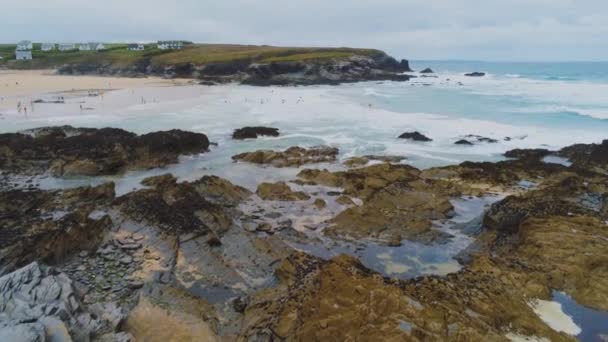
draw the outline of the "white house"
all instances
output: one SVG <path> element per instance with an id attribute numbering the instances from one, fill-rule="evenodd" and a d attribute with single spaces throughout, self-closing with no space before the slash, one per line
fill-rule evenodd
<path id="1" fill-rule="evenodd" d="M 144 44 L 138 43 L 130 43 L 132 44 L 128 44 L 128 50 L 133 51 L 143 51 L 145 48 Z"/>
<path id="2" fill-rule="evenodd" d="M 50 51 L 55 50 L 56 46 L 56 44 L 52 43 L 42 43 L 41 46 L 41 50 L 44 51 Z"/>
<path id="3" fill-rule="evenodd" d="M 90 42 L 89 45 L 91 50 L 94 51 L 98 51 L 103 50 L 105 49 L 105 45 L 103 43 L 95 42 Z"/>
<path id="4" fill-rule="evenodd" d="M 103 43 L 91 42 L 87 43 L 83 43 L 79 44 L 79 50 L 82 51 L 99 51 L 105 49 L 105 47 Z"/>
<path id="5" fill-rule="evenodd" d="M 17 45 L 15 53 L 17 61 L 18 60 L 31 60 L 32 58 L 32 51 L 33 45 L 31 41 L 22 41 L 17 44 Z"/>
<path id="6" fill-rule="evenodd" d="M 26 51 L 28 50 L 32 50 L 33 48 L 33 43 L 30 41 L 22 41 L 18 43 L 17 46 L 16 50 Z"/>
<path id="7" fill-rule="evenodd" d="M 16 50 L 16 59 L 19 60 L 31 60 L 32 58 L 32 51 L 30 50 Z"/>
<path id="8" fill-rule="evenodd" d="M 58 50 L 61 51 L 67 51 L 74 50 L 76 49 L 76 45 L 72 43 L 61 43 L 59 44 L 58 45 Z"/>
<path id="9" fill-rule="evenodd" d="M 158 41 L 157 45 L 158 49 L 163 50 L 178 49 L 182 49 L 183 47 L 183 42 L 179 41 Z"/>

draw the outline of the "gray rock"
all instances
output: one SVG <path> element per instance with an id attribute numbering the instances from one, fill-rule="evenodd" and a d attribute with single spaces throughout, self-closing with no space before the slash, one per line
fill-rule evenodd
<path id="1" fill-rule="evenodd" d="M 121 258 L 120 257 L 119 261 L 121 264 L 128 265 L 132 263 L 133 262 L 133 258 L 129 256 L 125 256 Z"/>
<path id="2" fill-rule="evenodd" d="M 25 324 L 20 324 L 13 326 L 8 326 L 0 329 L 0 341 L 21 342 L 45 342 L 45 327 L 40 323 L 29 323 Z"/>

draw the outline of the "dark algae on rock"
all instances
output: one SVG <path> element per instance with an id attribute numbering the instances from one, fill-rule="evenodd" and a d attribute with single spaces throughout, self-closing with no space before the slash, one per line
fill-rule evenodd
<path id="1" fill-rule="evenodd" d="M 510 150 L 500 162 L 470 162 L 421 170 L 402 163 L 403 156 L 354 155 L 337 163 L 338 149 L 325 146 L 254 151 L 235 156 L 234 160 L 286 168 L 299 172 L 295 181 L 262 181 L 254 192 L 212 175 L 183 182 L 170 173 L 144 178 L 142 188 L 117 197 L 113 183 L 60 190 L 0 188 L 0 340 L 50 341 L 59 335 L 73 341 L 125 341 L 181 338 L 185 340 L 288 341 L 507 341 L 512 340 L 575 341 L 577 337 L 598 338 L 601 331 L 575 336 L 544 321 L 537 303 L 554 299 L 557 290 L 591 311 L 608 312 L 608 140 L 598 144 L 578 144 L 556 151 L 541 149 Z M 90 129 L 65 126 L 0 135 L 0 168 L 13 174 L 106 175 L 176 163 L 180 155 L 207 152 L 209 143 L 205 135 L 175 130 L 138 135 L 117 129 Z M 465 244 L 453 256 L 461 263 L 446 270 L 440 260 L 411 253 L 412 264 L 425 264 L 427 271 L 400 277 L 365 262 L 367 256 L 386 261 L 381 266 L 401 268 L 406 275 L 408 264 L 394 265 L 391 253 L 403 252 L 413 245 L 446 249 L 453 242 Z M 461 199 L 480 199 L 490 195 L 494 199 L 473 220 L 475 230 L 457 221 Z M 306 244 L 349 254 L 319 253 L 298 247 Z M 471 144 L 493 143 L 495 139 L 479 136 L 465 136 Z M 545 162 L 547 155 L 569 159 L 571 166 Z M 375 255 L 357 257 L 373 242 Z M 406 139 L 428 139 L 418 132 L 410 132 Z M 331 163 L 331 170 L 314 168 L 314 163 Z M 264 131 L 253 126 L 245 136 L 255 136 Z M 267 167 L 259 172 L 279 172 L 277 168 Z M 524 188 L 522 182 L 535 184 Z"/>
<path id="2" fill-rule="evenodd" d="M 45 127 L 17 133 L 0 134 L 0 168 L 14 173 L 33 174 L 51 173 L 58 176 L 77 175 L 93 176 L 119 174 L 129 170 L 142 170 L 164 166 L 177 162 L 180 155 L 196 154 L 207 152 L 209 147 L 209 141 L 204 134 L 176 130 L 157 132 L 139 135 L 119 129 L 111 128 L 94 129 L 90 128 L 76 128 L 69 126 Z"/>

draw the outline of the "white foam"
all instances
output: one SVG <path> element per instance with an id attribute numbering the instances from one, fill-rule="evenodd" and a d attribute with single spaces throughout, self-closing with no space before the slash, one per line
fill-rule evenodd
<path id="1" fill-rule="evenodd" d="M 575 336 L 581 333 L 582 329 L 573 321 L 572 317 L 563 312 L 561 303 L 537 299 L 531 302 L 530 305 L 536 314 L 551 328 L 558 332 L 563 332 Z"/>

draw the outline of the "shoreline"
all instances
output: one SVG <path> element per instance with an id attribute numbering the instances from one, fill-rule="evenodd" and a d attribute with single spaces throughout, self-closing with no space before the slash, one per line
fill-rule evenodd
<path id="1" fill-rule="evenodd" d="M 18 114 L 17 106 L 19 102 L 31 112 L 32 102 L 39 100 L 51 102 L 56 101 L 61 97 L 72 99 L 89 96 L 93 93 L 100 95 L 109 92 L 127 89 L 168 87 L 187 85 L 193 82 L 189 79 L 165 79 L 153 76 L 136 78 L 108 76 L 75 76 L 58 74 L 52 69 L 43 69 L 39 70 L 0 70 L 0 89 L 2 90 L 0 98 L 0 114 Z"/>

